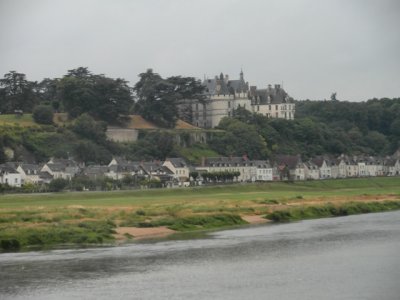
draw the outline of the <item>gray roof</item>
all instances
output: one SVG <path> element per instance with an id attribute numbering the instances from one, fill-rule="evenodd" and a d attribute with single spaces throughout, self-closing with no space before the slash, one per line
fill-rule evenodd
<path id="1" fill-rule="evenodd" d="M 0 167 L 0 174 L 8 173 L 13 174 L 19 174 L 15 168 L 8 164 L 1 164 Z"/>
<path id="2" fill-rule="evenodd" d="M 29 164 L 21 163 L 23 164 L 19 164 L 19 165 L 25 172 L 30 171 L 38 171 L 40 170 L 40 166 L 36 164 Z"/>
<path id="3" fill-rule="evenodd" d="M 183 168 L 188 166 L 186 162 L 183 158 L 166 158 L 165 162 L 166 161 L 170 161 L 175 168 Z"/>
<path id="4" fill-rule="evenodd" d="M 222 73 L 218 76 L 213 79 L 204 79 L 203 84 L 205 87 L 205 93 L 209 95 L 234 95 L 237 93 L 245 93 L 249 91 L 249 87 L 248 83 L 244 81 L 243 74 L 241 71 L 240 79 L 234 80 L 230 80 Z"/>
<path id="5" fill-rule="evenodd" d="M 90 165 L 92 166 L 87 166 L 83 171 L 84 174 L 88 176 L 95 175 L 105 175 L 103 174 L 109 171 L 109 167 L 108 166 L 96 165 Z"/>
<path id="6" fill-rule="evenodd" d="M 276 155 L 275 158 L 275 163 L 279 166 L 286 166 L 290 169 L 296 169 L 302 162 L 300 155 Z"/>
<path id="7" fill-rule="evenodd" d="M 289 103 L 293 103 L 293 98 L 291 98 L 281 86 L 277 84 L 274 88 L 270 85 L 265 89 L 260 89 L 252 88 L 251 91 L 251 97 L 254 103 L 257 104 L 274 104 Z"/>
<path id="8" fill-rule="evenodd" d="M 203 162 L 202 161 L 202 166 L 215 167 L 229 167 L 250 166 L 254 166 L 255 162 L 250 160 L 245 156 L 241 157 L 213 157 L 205 158 Z"/>

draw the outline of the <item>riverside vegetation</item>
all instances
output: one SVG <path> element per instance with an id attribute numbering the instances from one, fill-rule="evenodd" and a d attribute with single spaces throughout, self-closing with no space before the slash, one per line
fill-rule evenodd
<path id="1" fill-rule="evenodd" d="M 247 224 L 243 217 L 256 215 L 263 216 L 272 221 L 279 222 L 324 217 L 328 217 L 400 209 L 400 177 L 372 178 L 285 183 L 281 182 L 272 183 L 166 190 L 97 192 L 72 193 L 24 194 L 3 195 L 0 199 L 0 247 L 2 251 L 44 249 L 65 246 L 113 244 L 119 227 L 150 227 L 165 226 L 176 231 L 195 231 Z"/>

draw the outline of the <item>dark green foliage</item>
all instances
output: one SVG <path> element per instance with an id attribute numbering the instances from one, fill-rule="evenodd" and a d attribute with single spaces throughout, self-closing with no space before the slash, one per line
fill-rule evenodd
<path id="1" fill-rule="evenodd" d="M 21 248 L 34 247 L 46 248 L 57 245 L 70 244 L 99 244 L 113 240 L 113 236 L 115 225 L 112 221 L 92 221 L 90 222 L 82 222 L 78 224 L 55 224 L 49 227 L 38 227 L 18 229 L 18 234 L 16 235 L 12 230 L 4 232 L 0 239 L 0 249 L 7 251 L 13 250 L 17 250 Z"/>
<path id="2" fill-rule="evenodd" d="M 157 220 L 150 222 L 141 222 L 137 225 L 140 227 L 147 227 L 168 226 L 168 228 L 179 231 L 189 231 L 205 229 L 218 228 L 237 225 L 246 224 L 246 223 L 241 217 L 237 215 L 225 214 L 220 214 L 216 215 L 194 216 L 179 218 L 166 218 Z"/>
<path id="3" fill-rule="evenodd" d="M 221 154 L 228 156 L 241 156 L 245 155 L 252 159 L 266 159 L 268 153 L 267 144 L 265 140 L 257 131 L 256 127 L 252 125 L 249 125 L 235 118 L 223 118 L 217 128 L 226 131 L 216 134 L 209 143 L 212 149 Z"/>
<path id="4" fill-rule="evenodd" d="M 300 101 L 296 103 L 296 120 L 270 119 L 261 115 L 253 114 L 241 108 L 235 110 L 235 118 L 246 124 L 254 126 L 267 143 L 269 149 L 272 153 L 281 154 L 300 154 L 306 159 L 315 155 L 328 154 L 339 155 L 343 153 L 350 154 L 384 155 L 391 154 L 400 146 L 399 138 L 400 130 L 400 99 L 384 99 L 378 100 L 374 99 L 366 102 L 356 103 L 333 101 Z"/>
<path id="5" fill-rule="evenodd" d="M 19 250 L 21 246 L 19 241 L 18 240 L 14 238 L 9 238 L 11 239 L 1 239 L 0 242 L 0 249 L 7 250 L 5 251 Z"/>
<path id="6" fill-rule="evenodd" d="M 347 149 L 343 152 L 351 153 L 386 154 L 391 154 L 400 146 L 399 142 L 400 126 L 400 98 L 389 99 L 385 98 L 382 99 L 374 99 L 363 102 L 322 101 L 300 101 L 296 103 L 296 117 L 301 118 L 308 117 L 318 122 L 328 124 L 332 131 L 338 131 L 340 134 L 337 139 L 341 139 Z M 355 131 L 358 135 L 353 140 Z M 354 135 L 349 135 L 351 131 Z"/>
<path id="7" fill-rule="evenodd" d="M 187 99 L 200 99 L 203 97 L 202 92 L 204 88 L 199 81 L 191 77 L 183 77 L 177 76 L 164 79 L 158 74 L 149 69 L 146 73 L 142 73 L 139 75 L 140 79 L 136 84 L 134 88 L 138 99 L 134 110 L 147 120 L 151 121 L 160 126 L 166 128 L 174 128 L 178 117 L 178 113 L 177 104 L 178 104 Z M 191 119 L 188 115 L 186 119 Z"/>
<path id="8" fill-rule="evenodd" d="M 69 184 L 70 188 L 77 191 L 83 191 L 84 189 L 95 190 L 96 188 L 96 182 L 88 177 L 84 175 L 77 175 L 72 178 L 70 183 Z"/>
<path id="9" fill-rule="evenodd" d="M 49 185 L 49 190 L 53 192 L 59 192 L 66 188 L 69 183 L 69 181 L 65 179 L 61 178 L 56 178 L 51 181 Z"/>
<path id="10" fill-rule="evenodd" d="M 34 108 L 32 118 L 33 116 L 34 121 L 39 124 L 49 125 L 53 124 L 53 108 L 47 105 L 39 105 Z"/>
<path id="11" fill-rule="evenodd" d="M 396 210 L 400 209 L 400 201 L 386 201 L 384 202 L 352 202 L 344 204 L 339 206 L 335 206 L 332 204 L 328 204 L 320 206 L 314 206 L 295 208 L 284 210 L 280 210 L 272 212 L 265 217 L 275 222 L 285 222 L 308 219 L 327 217 L 342 216 L 365 213 L 380 212 L 385 211 Z"/>
<path id="12" fill-rule="evenodd" d="M 99 163 L 105 165 L 110 162 L 112 158 L 112 154 L 103 146 L 97 144 L 91 141 L 81 141 L 76 144 L 74 151 L 74 156 L 78 161 L 82 161 L 90 163 Z"/>
<path id="13" fill-rule="evenodd" d="M 36 83 L 27 80 L 25 74 L 19 73 L 15 71 L 10 71 L 9 73 L 5 74 L 3 79 L 0 79 L 0 113 L 14 113 L 15 110 L 21 110 L 24 112 L 32 112 L 33 108 L 38 102 L 38 98 L 35 93 L 35 89 Z"/>
<path id="14" fill-rule="evenodd" d="M 163 131 L 153 131 L 151 132 L 143 133 L 138 141 L 134 143 L 129 144 L 127 151 L 127 158 L 134 161 L 137 160 L 151 160 L 155 159 L 162 160 L 169 156 L 173 156 L 175 147 L 174 136 L 170 133 Z"/>
<path id="15" fill-rule="evenodd" d="M 218 182 L 231 182 L 235 179 L 236 179 L 240 176 L 240 172 L 236 171 L 223 171 L 219 172 L 215 172 L 201 173 L 201 175 L 205 181 Z"/>
<path id="16" fill-rule="evenodd" d="M 161 78 L 161 76 L 151 71 L 153 70 L 149 70 L 145 73 L 139 74 L 140 80 L 136 84 L 134 88 L 138 98 L 138 100 L 135 106 L 135 111 L 145 118 L 145 119 L 153 122 L 161 127 L 170 128 L 176 127 L 175 126 L 178 116 L 177 104 L 174 92 L 174 86 L 167 81 Z"/>
<path id="17" fill-rule="evenodd" d="M 68 71 L 68 74 L 63 77 L 58 83 L 59 97 L 66 111 L 70 117 L 75 118 L 84 113 L 88 113 L 93 116 L 110 123 L 119 123 L 124 116 L 128 114 L 133 101 L 131 90 L 125 80 L 108 78 L 103 75 L 97 75 L 93 74 L 86 68 L 80 68 Z"/>
<path id="18" fill-rule="evenodd" d="M 91 116 L 85 113 L 78 117 L 74 122 L 71 128 L 74 132 L 83 137 L 94 141 L 98 143 L 104 143 L 106 139 L 106 135 L 107 125 L 105 122 L 98 122 L 94 120 Z"/>

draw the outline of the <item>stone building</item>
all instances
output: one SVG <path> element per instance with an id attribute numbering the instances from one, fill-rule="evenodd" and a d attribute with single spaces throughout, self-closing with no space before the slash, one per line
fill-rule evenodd
<path id="1" fill-rule="evenodd" d="M 271 118 L 277 118 L 294 119 L 295 105 L 292 99 L 280 85 L 275 85 L 274 89 L 270 84 L 266 89 L 258 89 L 255 86 L 249 87 L 249 83 L 245 81 L 243 71 L 241 71 L 239 79 L 231 80 L 228 75 L 221 74 L 212 79 L 206 79 L 202 82 L 205 88 L 205 99 L 201 101 L 197 100 L 190 101 L 191 116 L 193 125 L 204 128 L 213 128 L 217 126 L 223 117 L 232 117 L 235 110 L 241 107 L 255 113 L 259 113 Z M 185 106 L 189 103 L 185 101 Z"/>

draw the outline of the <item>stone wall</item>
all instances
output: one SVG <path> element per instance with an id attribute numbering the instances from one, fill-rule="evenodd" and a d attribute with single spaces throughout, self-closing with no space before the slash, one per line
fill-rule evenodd
<path id="1" fill-rule="evenodd" d="M 107 138 L 110 140 L 117 142 L 133 142 L 137 141 L 139 132 L 137 129 L 116 128 L 108 128 L 106 132 Z"/>

